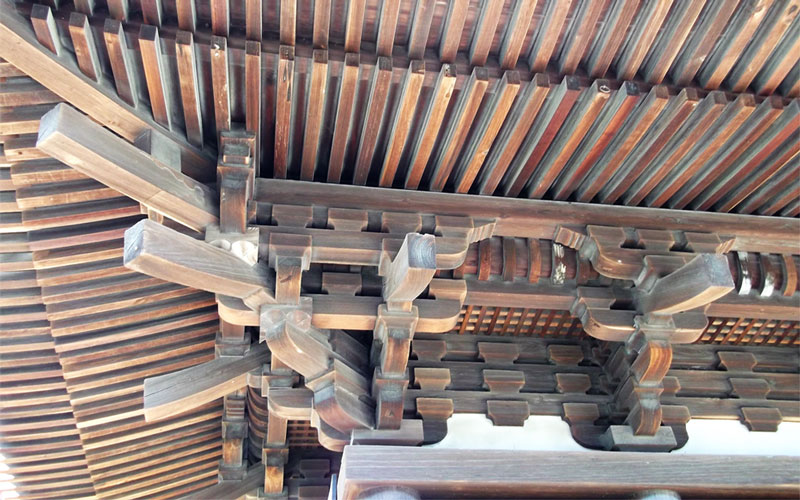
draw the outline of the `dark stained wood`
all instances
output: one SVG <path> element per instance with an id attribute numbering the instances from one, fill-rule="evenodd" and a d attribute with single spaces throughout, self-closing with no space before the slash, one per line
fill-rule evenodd
<path id="1" fill-rule="evenodd" d="M 305 130 L 303 138 L 303 144 L 301 170 L 301 180 L 313 180 L 317 161 L 324 107 L 327 89 L 328 69 L 327 51 L 321 50 L 314 50 L 313 63 L 305 123 Z"/>
<path id="2" fill-rule="evenodd" d="M 151 108 L 155 121 L 170 130 L 172 121 L 171 116 L 172 109 L 161 51 L 161 44 L 157 28 L 149 25 L 142 25 L 140 32 L 140 49 Z"/>
<path id="3" fill-rule="evenodd" d="M 87 16 L 84 14 L 75 12 L 70 15 L 69 24 L 69 30 L 76 56 L 77 61 L 82 73 L 93 80 L 98 81 L 102 75 L 102 71 L 97 52 L 96 42 L 94 36 L 94 32 L 90 29 Z"/>
<path id="4" fill-rule="evenodd" d="M 210 51 L 211 61 L 212 92 L 214 105 L 214 113 L 217 133 L 231 129 L 230 92 L 227 39 L 222 36 L 213 36 L 211 39 L 211 47 Z M 221 0 L 227 3 L 228 0 Z"/>
<path id="5" fill-rule="evenodd" d="M 406 72 L 398 105 L 389 134 L 390 139 L 386 149 L 378 183 L 382 187 L 392 187 L 399 163 L 405 147 L 409 131 L 411 127 L 414 111 L 417 105 L 425 74 L 423 62 L 419 61 L 412 61 Z"/>
<path id="6" fill-rule="evenodd" d="M 273 174 L 276 178 L 286 178 L 289 166 L 289 151 L 291 116 L 292 107 L 291 102 L 294 89 L 294 46 L 281 45 L 278 66 L 276 100 L 275 135 Z"/>
<path id="7" fill-rule="evenodd" d="M 187 138 L 189 142 L 197 146 L 203 146 L 203 123 L 201 114 L 198 82 L 194 44 L 191 32 L 185 31 L 178 31 L 175 40 L 175 48 L 184 120 Z"/>
<path id="8" fill-rule="evenodd" d="M 365 185 L 371 168 L 380 130 L 380 126 L 386 105 L 392 77 L 392 67 L 391 58 L 379 57 L 371 77 L 365 115 L 359 141 L 353 178 L 353 184 Z"/>
<path id="9" fill-rule="evenodd" d="M 138 105 L 139 98 L 138 93 L 138 88 L 133 73 L 131 57 L 128 50 L 126 38 L 123 31 L 121 22 L 115 20 L 107 19 L 103 30 L 107 51 L 111 66 L 115 85 L 118 94 L 123 101 L 134 107 Z"/>
<path id="10" fill-rule="evenodd" d="M 328 182 L 339 182 L 343 171 L 346 148 L 352 125 L 351 123 L 358 75 L 359 55 L 350 53 L 345 56 L 340 83 L 337 106 L 334 121 L 334 133 L 332 139 L 327 178 Z"/>

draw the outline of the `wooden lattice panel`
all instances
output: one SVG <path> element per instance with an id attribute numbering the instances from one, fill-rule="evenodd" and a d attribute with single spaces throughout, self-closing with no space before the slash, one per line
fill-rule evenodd
<path id="1" fill-rule="evenodd" d="M 723 344 L 733 344 L 783 346 L 800 346 L 800 322 L 794 321 L 769 320 L 740 318 L 710 318 L 708 327 L 698 341 L 702 343 Z"/>
<path id="2" fill-rule="evenodd" d="M 287 424 L 287 430 L 288 440 L 291 448 L 301 447 L 303 448 L 320 447 L 317 435 L 317 431 L 311 426 L 309 421 L 291 420 Z"/>
<path id="3" fill-rule="evenodd" d="M 475 306 L 469 305 L 462 309 L 458 324 L 451 333 L 482 335 L 514 335 L 547 337 L 556 336 L 574 337 L 583 335 L 582 327 L 579 320 L 571 317 L 568 311 L 548 310 L 539 309 Z"/>

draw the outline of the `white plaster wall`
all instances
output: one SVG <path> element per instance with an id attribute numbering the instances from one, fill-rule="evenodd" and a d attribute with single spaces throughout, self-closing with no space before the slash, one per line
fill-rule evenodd
<path id="1" fill-rule="evenodd" d="M 442 441 L 428 446 L 433 448 L 454 449 L 494 449 L 548 451 L 591 451 L 577 444 L 572 438 L 568 424 L 559 417 L 545 416 L 530 416 L 523 427 L 506 427 L 494 426 L 490 420 L 483 415 L 471 414 L 455 414 L 448 421 L 448 434 Z M 777 432 L 751 432 L 740 421 L 691 419 L 687 426 L 689 439 L 686 445 L 672 453 L 693 454 L 718 454 L 777 455 L 800 456 L 800 422 L 784 422 L 780 424 Z"/>

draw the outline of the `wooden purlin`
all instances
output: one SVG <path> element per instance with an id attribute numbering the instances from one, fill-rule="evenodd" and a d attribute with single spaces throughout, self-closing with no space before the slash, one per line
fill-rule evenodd
<path id="1" fill-rule="evenodd" d="M 381 102 L 366 109 L 378 58 L 362 38 L 361 53 L 348 53 L 349 71 L 343 72 L 344 52 L 334 43 L 317 50 L 303 44 L 308 12 L 304 8 L 295 13 L 298 45 L 283 47 L 295 55 L 276 81 L 278 44 L 264 40 L 260 61 L 250 58 L 250 66 L 259 61 L 263 74 L 264 98 L 261 171 L 270 172 L 275 158 L 275 176 L 297 179 L 324 178 L 335 181 L 388 185 L 400 185 L 414 168 L 406 187 L 427 186 L 463 192 L 526 194 L 536 198 L 638 204 L 656 207 L 695 208 L 718 211 L 792 213 L 799 199 L 794 192 L 783 193 L 775 202 L 756 205 L 742 202 L 798 153 L 796 141 L 790 141 L 798 122 L 798 100 L 764 100 L 761 96 L 742 106 L 751 96 L 710 93 L 698 87 L 652 87 L 656 82 L 576 79 L 565 102 L 542 106 L 535 127 L 547 132 L 503 153 L 507 156 L 519 152 L 516 166 L 503 181 L 504 165 L 493 160 L 507 143 L 503 131 L 494 139 L 494 131 L 503 120 L 509 99 L 495 97 L 503 91 L 504 72 L 493 57 L 480 70 L 488 75 L 485 95 L 476 95 L 470 107 L 452 107 L 430 126 L 392 127 L 404 77 L 412 61 L 401 49 L 393 53 L 390 88 L 378 87 Z M 196 107 L 190 91 L 198 92 L 191 76 L 173 74 L 172 64 L 147 63 L 147 71 L 133 80 L 158 73 L 163 81 L 181 81 L 185 100 L 173 99 L 172 119 L 176 124 L 190 117 L 192 142 L 197 143 Z M 788 15 L 778 27 L 757 26 L 770 32 L 759 39 L 759 51 L 775 59 L 790 45 L 800 22 L 784 26 L 795 14 Z M 403 111 L 419 124 L 438 93 L 431 93 L 441 64 L 429 51 L 424 59 L 425 71 L 418 105 Z M 227 113 L 233 122 L 252 123 L 243 78 L 229 78 Z M 231 35 L 225 52 L 230 76 L 244 72 L 244 40 Z M 628 77 L 634 60 L 648 65 L 654 56 L 620 39 L 620 53 L 628 50 L 621 76 Z M 678 62 L 689 48 L 666 42 L 675 30 L 665 28 L 652 40 L 653 47 L 668 46 Z M 535 40 L 552 2 L 538 2 L 526 39 Z M 652 33 L 664 12 L 639 11 L 630 28 L 641 23 L 645 32 Z M 464 89 L 471 69 L 461 56 L 454 61 L 456 96 Z M 314 51 L 329 63 L 322 82 L 316 73 L 314 87 L 326 92 L 309 92 Z M 166 49 L 160 55 L 164 61 L 171 58 L 175 29 L 162 23 L 159 33 Z M 520 98 L 535 76 L 521 65 L 512 69 L 520 74 Z M 709 17 L 725 15 L 708 2 L 696 21 L 704 26 Z M 423 138 L 432 143 L 440 143 L 419 162 L 415 151 Z M 305 123 L 307 114 L 317 120 L 324 109 L 323 124 L 337 114 L 336 127 L 317 127 L 317 123 Z M 205 124 L 217 119 L 210 99 L 199 110 Z M 466 155 L 479 143 L 482 153 L 471 159 L 467 176 L 452 164 L 467 165 Z M 563 76 L 551 70 L 543 69 L 550 78 L 550 101 Z M 387 176 L 382 174 L 382 161 L 368 161 L 390 153 L 394 159 Z M 126 21 L 129 38 L 136 40 L 142 31 L 137 20 Z M 575 2 L 563 25 L 566 31 L 580 10 L 583 2 Z M 429 41 L 445 15 L 436 5 Z M 662 23 L 671 27 L 682 9 L 676 4 Z M 594 86 L 609 89 L 608 99 L 591 100 Z M 204 57 L 196 57 L 199 74 L 207 74 L 212 64 Z M 197 53 L 204 53 L 209 39 L 197 32 Z M 363 36 L 375 36 L 368 27 L 373 14 L 367 6 Z M 695 53 L 720 49 L 693 47 L 704 40 L 687 37 Z M 157 60 L 152 53 L 133 50 L 130 57 Z M 330 153 L 330 171 L 325 162 L 308 158 L 313 150 L 323 159 Z M 469 4 L 464 34 L 476 12 Z M 456 140 L 445 140 L 454 126 L 460 131 Z M 752 178 L 744 184 L 730 184 L 744 174 Z M 765 108 L 772 106 L 771 123 L 765 122 Z M 575 152 L 558 150 L 563 145 L 579 146 Z M 386 80 L 386 59 L 382 59 L 381 81 Z M 695 131 L 710 125 L 709 132 L 702 138 Z M 503 4 L 499 16 L 511 15 L 508 5 Z M 561 42 L 552 51 L 565 58 Z M 395 40 L 408 36 L 401 25 Z M 479 114 L 461 112 L 480 105 Z M 358 160 L 358 168 L 340 168 Z M 184 48 L 188 33 L 178 35 Z M 335 21 L 330 28 L 332 40 L 337 30 Z M 400 4 L 400 21 L 407 5 Z M 263 30 L 270 31 L 275 26 L 268 22 Z M 787 66 L 776 61 L 770 68 Z M 127 70 L 140 71 L 135 63 Z M 24 148 L 11 150 L 25 155 Z M 725 33 L 719 43 L 728 43 Z M 66 33 L 66 25 L 55 27 Z M 353 58 L 360 59 L 356 71 Z"/>
<path id="2" fill-rule="evenodd" d="M 43 480 L 36 488 L 61 488 L 57 493 L 78 492 L 81 482 L 79 463 L 88 472 L 82 496 L 108 497 L 122 495 L 132 498 L 176 497 L 215 483 L 220 452 L 219 419 L 223 408 L 216 402 L 156 424 L 147 424 L 142 415 L 142 383 L 146 376 L 164 373 L 212 359 L 218 322 L 213 296 L 129 271 L 122 266 L 122 236 L 124 229 L 141 218 L 139 204 L 113 191 L 100 199 L 90 194 L 101 187 L 80 185 L 88 178 L 50 157 L 28 160 L 16 158 L 0 167 L 6 175 L 0 191 L 20 190 L 26 203 L 12 215 L 18 220 L 9 229 L 19 234 L 3 234 L 3 245 L 25 246 L 27 270 L 20 269 L 14 282 L 3 270 L 3 287 L 19 282 L 7 299 L 25 302 L 29 290 L 40 290 L 39 305 L 22 303 L 9 309 L 30 328 L 19 340 L 4 342 L 1 350 L 10 349 L 10 361 L 24 367 L 27 350 L 37 359 L 46 359 L 47 348 L 52 349 L 51 361 L 63 375 L 61 400 L 56 387 L 49 388 L 52 401 L 33 399 L 23 406 L 32 418 L 41 404 L 62 405 L 75 424 L 75 446 L 71 446 L 58 410 L 48 419 L 58 423 L 61 434 L 48 447 L 50 453 L 63 455 L 64 472 L 48 473 L 40 467 L 26 466 Z M 32 94 L 27 100 L 15 102 L 14 112 L 22 112 L 38 106 Z M 30 90 L 39 89 L 40 99 L 49 99 L 39 84 L 31 83 Z M 24 471 L 18 490 L 27 497 Z M 41 331 L 35 325 L 32 314 L 38 315 Z M 75 476 L 62 485 L 67 471 Z M 55 372 L 42 381 L 52 384 Z M 4 423 L 20 425 L 3 417 Z M 31 433 L 24 426 L 19 433 Z M 8 427 L 12 436 L 19 431 Z"/>

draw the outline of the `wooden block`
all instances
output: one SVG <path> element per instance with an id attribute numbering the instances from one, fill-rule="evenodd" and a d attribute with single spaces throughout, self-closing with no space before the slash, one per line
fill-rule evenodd
<path id="1" fill-rule="evenodd" d="M 503 393 L 519 393 L 522 388 L 525 384 L 525 377 L 524 372 L 513 370 L 491 370 L 483 369 L 483 385 L 492 392 Z"/>
<path id="2" fill-rule="evenodd" d="M 478 342 L 477 346 L 480 359 L 487 363 L 498 364 L 513 364 L 520 355 L 520 345 L 512 343 L 486 342 Z"/>
<path id="3" fill-rule="evenodd" d="M 608 449 L 619 451 L 668 451 L 675 448 L 677 444 L 674 433 L 671 427 L 661 426 L 655 435 L 649 436 L 637 435 L 633 434 L 631 427 L 622 425 L 611 425 L 604 436 Z"/>
<path id="4" fill-rule="evenodd" d="M 732 396 L 745 399 L 765 399 L 769 393 L 771 389 L 767 381 L 759 378 L 730 378 L 728 381 L 732 389 L 731 394 Z"/>
<path id="5" fill-rule="evenodd" d="M 417 339 L 412 341 L 412 352 L 419 360 L 426 361 L 441 361 L 446 354 L 447 350 L 446 344 L 444 340 L 429 340 Z"/>
<path id="6" fill-rule="evenodd" d="M 528 403 L 524 401 L 504 401 L 490 400 L 486 402 L 488 418 L 492 420 L 493 424 L 497 426 L 516 426 L 521 427 L 530 415 L 530 411 Z"/>
<path id="7" fill-rule="evenodd" d="M 118 20 L 110 19 L 106 19 L 104 26 L 103 33 L 115 83 L 117 92 L 120 98 L 128 104 L 134 107 L 138 106 L 138 89 L 134 75 L 131 57 L 128 50 L 126 38 L 121 24 Z M 120 0 L 125 4 L 127 4 L 127 0 Z"/>
<path id="8" fill-rule="evenodd" d="M 782 414 L 777 408 L 759 407 L 744 407 L 740 409 L 742 416 L 743 423 L 752 431 L 776 432 L 782 420 Z"/>
<path id="9" fill-rule="evenodd" d="M 86 14 L 74 12 L 70 15 L 69 22 L 69 30 L 79 68 L 83 74 L 97 82 L 102 74 L 97 53 L 96 41 L 94 36 L 94 32 L 90 28 Z"/>
<path id="10" fill-rule="evenodd" d="M 588 374 L 562 373 L 556 373 L 555 375 L 557 387 L 557 390 L 562 393 L 586 393 L 591 387 L 591 380 Z"/>
<path id="11" fill-rule="evenodd" d="M 557 365 L 576 365 L 584 360 L 584 355 L 582 349 L 579 345 L 549 345 L 547 348 L 547 353 L 549 361 Z"/>
<path id="12" fill-rule="evenodd" d="M 415 383 L 423 390 L 440 391 L 445 390 L 451 381 L 449 368 L 433 368 L 417 367 L 413 369 Z"/>

